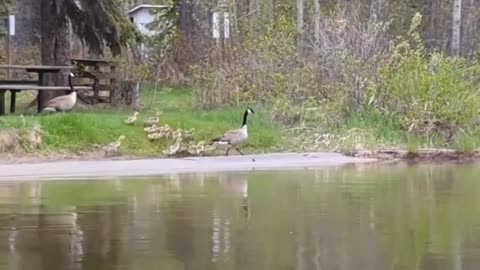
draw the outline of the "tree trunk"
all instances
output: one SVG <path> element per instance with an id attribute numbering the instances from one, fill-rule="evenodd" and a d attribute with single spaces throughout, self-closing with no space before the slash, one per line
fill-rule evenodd
<path id="1" fill-rule="evenodd" d="M 69 61 L 69 40 L 67 20 L 59 13 L 64 0 L 41 0 L 41 38 L 41 59 L 43 65 L 68 65 Z M 61 73 L 53 73 L 51 74 L 45 74 L 45 85 L 67 85 L 67 80 L 65 74 Z M 40 96 L 43 104 L 39 104 L 42 109 L 46 102 L 52 98 L 64 94 L 63 92 L 55 91 L 40 91 Z"/>
<path id="2" fill-rule="evenodd" d="M 302 33 L 303 32 L 304 24 L 304 0 L 297 0 L 296 4 L 297 10 L 297 29 L 298 33 Z"/>
<path id="3" fill-rule="evenodd" d="M 243 29 L 244 23 L 246 21 L 248 21 L 249 11 L 249 1 L 247 0 L 239 0 L 235 1 L 236 4 L 234 13 L 231 15 L 235 16 L 232 18 L 233 24 L 233 28 L 234 36 L 231 37 L 233 38 L 237 38 L 241 37 L 239 36 Z"/>
<path id="4" fill-rule="evenodd" d="M 380 21 L 384 18 L 382 18 L 383 13 L 384 1 L 382 0 L 372 0 L 370 6 L 370 19 L 373 21 Z"/>
<path id="5" fill-rule="evenodd" d="M 138 108 L 138 104 L 140 92 L 140 83 L 135 81 L 125 81 L 120 84 L 119 90 L 115 91 L 115 94 L 112 103 L 116 105 L 123 105 L 131 107 L 136 109 Z"/>
<path id="6" fill-rule="evenodd" d="M 264 11 L 267 15 L 267 17 L 269 20 L 269 22 L 272 22 L 274 18 L 275 14 L 274 14 L 275 12 L 273 0 L 263 0 L 265 4 Z"/>
<path id="7" fill-rule="evenodd" d="M 249 12 L 254 12 L 254 17 L 255 17 L 259 16 L 261 12 L 260 3 L 261 0 L 249 0 Z"/>
<path id="8" fill-rule="evenodd" d="M 16 16 L 15 20 L 16 32 L 14 38 L 15 57 L 17 61 L 12 61 L 12 63 L 25 64 L 38 64 L 40 60 L 40 55 L 37 53 L 40 45 L 40 1 L 36 0 L 17 0 L 15 4 L 15 12 Z"/>
<path id="9" fill-rule="evenodd" d="M 299 50 L 301 50 L 303 45 L 303 39 L 304 19 L 304 0 L 297 0 L 296 4 L 297 8 L 297 31 L 299 35 L 298 44 Z"/>
<path id="10" fill-rule="evenodd" d="M 313 15 L 314 21 L 314 32 L 315 42 L 318 43 L 319 43 L 320 39 L 320 22 L 321 18 L 320 9 L 320 0 L 313 0 L 314 12 L 314 17 Z"/>
<path id="11" fill-rule="evenodd" d="M 211 30 L 211 16 L 210 11 L 206 3 L 201 1 L 179 0 L 178 32 L 180 37 L 177 43 L 175 55 L 175 61 L 179 71 L 183 74 L 187 73 L 191 65 L 198 63 L 199 60 L 203 59 L 207 56 L 208 50 L 211 46 L 212 35 Z"/>
<path id="12" fill-rule="evenodd" d="M 452 16 L 453 20 L 452 25 L 451 50 L 452 57 L 453 56 L 459 56 L 460 52 L 461 39 L 462 11 L 462 0 L 454 0 L 453 5 L 453 12 Z"/>
<path id="13" fill-rule="evenodd" d="M 461 54 L 468 57 L 473 57 L 477 50 L 477 38 L 478 26 L 480 22 L 478 15 L 480 10 L 480 6 L 477 4 L 478 0 L 464 0 L 462 4 L 462 23 L 461 36 L 462 40 L 461 49 Z"/>

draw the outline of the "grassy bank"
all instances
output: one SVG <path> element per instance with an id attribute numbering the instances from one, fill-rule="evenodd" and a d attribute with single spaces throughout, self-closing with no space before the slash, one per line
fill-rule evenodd
<path id="1" fill-rule="evenodd" d="M 159 156 L 164 149 L 174 142 L 167 140 L 161 140 L 157 142 L 149 142 L 143 130 L 143 121 L 154 114 L 158 110 L 163 112 L 160 124 L 169 124 L 172 128 L 196 129 L 196 135 L 195 140 L 207 140 L 223 134 L 226 130 L 240 127 L 245 107 L 232 107 L 207 111 L 194 109 L 191 90 L 185 89 L 166 89 L 150 87 L 146 87 L 143 92 L 141 98 L 143 106 L 136 124 L 132 126 L 124 124 L 124 120 L 132 114 L 131 110 L 125 110 L 77 106 L 73 112 L 48 115 L 25 115 L 25 124 L 19 115 L 1 117 L 3 129 L 13 128 L 19 130 L 28 130 L 36 126 L 45 132 L 42 146 L 39 151 L 43 153 L 90 151 L 114 141 L 121 135 L 125 135 L 126 139 L 121 145 L 121 154 L 143 156 Z M 280 129 L 271 122 L 267 113 L 260 108 L 255 108 L 257 113 L 251 117 L 249 122 L 250 138 L 244 148 L 246 152 L 261 152 L 270 151 L 281 142 Z M 29 147 L 22 147 L 24 151 Z"/>
<path id="2" fill-rule="evenodd" d="M 157 111 L 162 111 L 161 124 L 168 124 L 174 128 L 196 129 L 196 141 L 207 140 L 220 135 L 226 130 L 239 127 L 245 107 L 227 107 L 213 110 L 195 109 L 192 91 L 188 89 L 176 89 L 148 86 L 143 89 L 141 97 L 141 111 L 136 124 L 132 126 L 124 124 L 124 120 L 132 114 L 132 110 L 126 110 L 78 105 L 73 112 L 47 115 L 26 115 L 23 119 L 18 115 L 5 116 L 0 119 L 0 134 L 14 130 L 23 138 L 16 149 L 2 149 L 1 145 L 6 141 L 0 136 L 0 150 L 4 152 L 33 153 L 44 155 L 59 153 L 77 153 L 94 152 L 124 134 L 126 138 L 121 147 L 121 154 L 148 157 L 162 156 L 162 151 L 172 144 L 172 140 L 149 141 L 143 130 L 143 121 Z M 320 121 L 327 108 L 321 108 L 313 113 L 303 113 L 301 121 L 289 126 L 279 120 L 271 121 L 275 109 L 252 106 L 257 112 L 249 120 L 249 139 L 243 149 L 248 153 L 288 151 L 337 151 L 345 153 L 351 153 L 364 150 L 399 149 L 415 153 L 422 148 L 452 148 L 465 153 L 471 153 L 480 147 L 480 131 L 474 128 L 458 131 L 448 141 L 446 136 L 432 131 L 431 135 L 416 134 L 403 128 L 401 117 L 393 115 L 386 117 L 377 110 L 367 109 L 352 113 L 342 125 Z M 34 149 L 28 140 L 35 126 L 43 131 L 43 141 L 40 149 Z M 20 103 L 26 105 L 32 96 L 20 96 Z M 220 148 L 212 154 L 224 154 Z M 295 109 L 307 111 L 303 108 Z"/>
<path id="3" fill-rule="evenodd" d="M 136 124 L 132 126 L 124 124 L 124 120 L 132 114 L 132 110 L 125 110 L 109 108 L 89 107 L 82 105 L 77 106 L 73 112 L 47 115 L 25 115 L 24 120 L 18 115 L 1 117 L 0 131 L 15 130 L 25 138 L 31 137 L 30 131 L 36 126 L 43 131 L 43 141 L 40 149 L 33 149 L 28 141 L 20 140 L 17 149 L 3 149 L 3 152 L 35 153 L 39 154 L 92 152 L 124 135 L 128 138 L 121 145 L 121 153 L 127 155 L 152 157 L 161 155 L 162 151 L 172 144 L 172 140 L 149 141 L 143 130 L 143 121 L 157 111 L 162 111 L 161 124 L 168 124 L 174 128 L 196 129 L 196 141 L 207 140 L 220 135 L 226 130 L 239 127 L 245 106 L 224 108 L 211 110 L 195 109 L 191 89 L 172 89 L 151 86 L 144 88 L 141 97 L 142 108 Z M 337 151 L 347 153 L 363 150 L 390 149 L 403 149 L 414 153 L 423 148 L 451 148 L 464 152 L 472 152 L 480 146 L 480 133 L 477 128 L 458 132 L 448 141 L 443 136 L 433 132 L 430 136 L 420 135 L 405 130 L 402 125 L 401 118 L 396 116 L 386 117 L 374 109 L 355 112 L 341 126 L 317 121 L 323 118 L 319 115 L 304 113 L 302 122 L 288 127 L 279 121 L 275 123 L 271 120 L 272 108 L 266 109 L 259 106 L 253 106 L 257 113 L 249 119 L 249 139 L 243 149 L 248 153 L 283 151 Z M 30 96 L 20 96 L 21 104 L 27 105 Z M 5 138 L 0 138 L 0 145 L 5 142 Z M 213 154 L 224 154 L 220 149 Z M 316 113 L 326 113 L 323 109 Z"/>
<path id="4" fill-rule="evenodd" d="M 296 23 L 292 17 L 280 16 L 264 25 L 268 33 L 259 41 L 257 30 L 235 46 L 235 56 L 228 65 L 218 65 L 210 58 L 191 67 L 188 81 L 193 89 L 173 89 L 144 86 L 141 97 L 142 109 L 136 126 L 127 126 L 123 122 L 133 111 L 98 107 L 77 106 L 72 113 L 40 116 L 27 116 L 25 125 L 19 116 L 0 117 L 0 128 L 18 130 L 9 134 L 11 141 L 16 139 L 23 150 L 30 148 L 33 127 L 38 127 L 45 132 L 40 153 L 90 151 L 115 140 L 122 134 L 127 137 L 122 146 L 122 153 L 127 155 L 158 156 L 172 141 L 150 143 L 144 134 L 142 124 L 144 119 L 153 115 L 158 110 L 162 111 L 161 124 L 169 124 L 172 128 L 197 129 L 196 141 L 220 136 L 226 130 L 239 127 L 245 106 L 233 107 L 225 104 L 248 104 L 258 112 L 251 119 L 249 130 L 250 138 L 244 148 L 246 152 L 303 151 L 325 150 L 352 153 L 362 150 L 397 149 L 415 153 L 424 148 L 443 148 L 454 149 L 464 153 L 474 153 L 480 146 L 480 94 L 478 87 L 479 60 L 452 56 L 426 48 L 418 30 L 422 19 L 421 14 L 414 14 L 408 33 L 392 39 L 388 31 L 389 24 L 350 20 L 351 27 L 343 31 L 330 31 L 338 37 L 332 39 L 334 50 L 319 49 L 299 54 Z M 342 13 L 326 22 L 326 29 L 338 29 L 338 21 L 344 20 Z M 33 97 L 31 93 L 22 93 L 19 107 L 25 106 Z M 0 137 L 0 152 L 5 138 Z M 196 105 L 217 110 L 200 109 Z M 154 70 L 158 68 L 143 66 Z"/>
<path id="5" fill-rule="evenodd" d="M 436 124 L 427 124 L 421 132 L 405 129 L 399 116 L 386 117 L 378 113 L 359 111 L 351 114 L 342 125 L 317 125 L 309 123 L 301 127 L 296 127 L 286 131 L 286 137 L 291 137 L 290 141 L 297 149 L 310 151 L 323 150 L 338 151 L 344 153 L 354 153 L 360 151 L 368 150 L 373 151 L 391 149 L 405 150 L 411 153 L 417 153 L 422 149 L 428 148 L 443 149 L 450 149 L 467 154 L 480 150 L 480 129 L 475 126 L 470 126 L 466 128 L 459 128 L 451 127 L 440 130 Z"/>

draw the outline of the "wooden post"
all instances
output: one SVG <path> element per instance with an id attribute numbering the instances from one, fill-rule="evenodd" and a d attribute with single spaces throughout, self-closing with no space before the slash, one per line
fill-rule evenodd
<path id="1" fill-rule="evenodd" d="M 9 65 L 11 64 L 10 47 L 10 34 L 8 33 L 5 40 L 6 54 L 6 61 L 7 65 Z M 10 79 L 10 68 L 8 68 L 7 71 L 7 79 Z"/>
<path id="2" fill-rule="evenodd" d="M 111 64 L 110 67 L 110 73 L 112 77 L 111 76 L 110 83 L 110 103 L 113 103 L 114 93 L 117 87 L 116 83 L 116 66 L 113 64 Z"/>
<path id="3" fill-rule="evenodd" d="M 42 111 L 44 104 L 44 99 L 45 93 L 41 93 L 43 92 L 40 90 L 36 90 L 38 91 L 37 98 L 37 107 L 38 105 L 37 111 L 40 113 Z M 38 82 L 39 86 L 44 86 L 45 81 L 44 74 L 43 72 L 39 72 L 38 75 Z"/>
<path id="4" fill-rule="evenodd" d="M 99 81 L 98 76 L 100 73 L 100 68 L 99 63 L 96 63 L 94 66 L 95 76 L 94 81 L 94 85 L 93 83 L 92 89 L 94 93 L 94 98 L 93 96 L 94 101 L 93 104 L 95 104 L 99 103 L 99 89 L 100 79 Z"/>
<path id="5" fill-rule="evenodd" d="M 16 107 L 16 93 L 19 91 L 17 90 L 10 90 L 11 95 L 10 104 L 10 113 L 15 113 Z"/>
<path id="6" fill-rule="evenodd" d="M 0 90 L 0 115 L 5 115 L 5 94 L 6 90 Z"/>

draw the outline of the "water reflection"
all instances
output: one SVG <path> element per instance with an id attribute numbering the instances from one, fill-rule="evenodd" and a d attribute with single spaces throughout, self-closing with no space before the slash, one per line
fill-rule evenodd
<path id="1" fill-rule="evenodd" d="M 89 269 L 194 269 L 472 269 L 477 269 L 480 252 L 480 185 L 478 178 L 480 168 L 474 164 L 456 165 L 355 165 L 339 168 L 311 169 L 301 171 L 170 175 L 148 179 L 85 181 L 20 182 L 0 183 L 0 269 Z"/>

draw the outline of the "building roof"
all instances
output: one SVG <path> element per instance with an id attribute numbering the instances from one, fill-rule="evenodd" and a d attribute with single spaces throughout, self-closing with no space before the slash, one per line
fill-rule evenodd
<path id="1" fill-rule="evenodd" d="M 158 5 L 146 4 L 143 4 L 136 6 L 128 11 L 126 12 L 129 14 L 134 12 L 143 8 L 167 8 L 170 6 L 168 5 Z"/>

